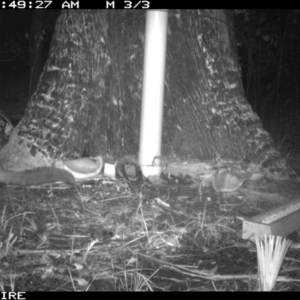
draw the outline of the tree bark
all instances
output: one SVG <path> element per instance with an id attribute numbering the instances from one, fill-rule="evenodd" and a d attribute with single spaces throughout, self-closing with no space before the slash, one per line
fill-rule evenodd
<path id="1" fill-rule="evenodd" d="M 53 31 L 54 25 L 59 14 L 59 11 L 53 10 L 54 11 L 38 10 L 34 10 L 30 13 L 32 13 L 29 39 L 30 37 L 30 76 L 29 89 L 28 96 L 30 97 L 36 90 L 37 85 L 39 81 L 39 78 L 43 70 L 44 64 L 47 59 L 48 55 L 49 45 L 49 37 L 52 37 L 51 31 Z"/>
<path id="2" fill-rule="evenodd" d="M 47 165 L 54 160 L 68 158 L 79 158 L 84 152 L 90 156 L 109 155 L 117 158 L 126 154 L 134 155 L 138 154 L 144 46 L 145 11 L 65 11 L 58 19 L 48 59 L 36 91 L 30 100 L 24 117 L 15 130 L 8 145 L 0 154 L 10 168 L 21 169 L 25 167 Z M 251 108 L 245 98 L 241 80 L 241 72 L 237 60 L 232 23 L 231 11 L 209 10 L 170 10 L 169 14 L 162 151 L 163 155 L 175 159 L 192 161 L 215 160 L 220 159 L 259 164 L 266 168 L 273 167 L 284 171 L 287 176 L 293 173 L 275 149 L 271 137 L 262 127 L 261 121 Z"/>
<path id="3" fill-rule="evenodd" d="M 67 158 L 75 158 L 80 157 L 84 150 L 86 144 L 90 137 L 88 133 L 93 126 L 94 118 L 101 108 L 100 104 L 96 106 L 97 101 L 102 101 L 105 88 L 101 85 L 106 77 L 108 55 L 106 55 L 105 36 L 105 29 L 106 15 L 84 11 L 77 13 L 73 11 L 61 14 L 57 22 L 48 59 L 35 92 L 30 99 L 24 116 L 14 131 L 8 144 L 1 150 L 0 157 L 4 159 L 4 164 L 7 168 L 15 170 L 22 170 L 45 165 L 50 165 L 52 161 Z M 92 113 L 95 108 L 96 112 Z"/>

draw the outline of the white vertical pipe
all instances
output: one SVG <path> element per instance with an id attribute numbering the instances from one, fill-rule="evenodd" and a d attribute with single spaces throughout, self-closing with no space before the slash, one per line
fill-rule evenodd
<path id="1" fill-rule="evenodd" d="M 166 52 L 168 11 L 154 10 L 152 11 L 147 11 L 146 20 L 145 50 L 144 55 L 143 89 L 142 94 L 141 128 L 140 133 L 139 158 L 139 162 L 141 166 L 151 165 L 155 156 L 161 156 L 162 127 L 164 88 Z"/>

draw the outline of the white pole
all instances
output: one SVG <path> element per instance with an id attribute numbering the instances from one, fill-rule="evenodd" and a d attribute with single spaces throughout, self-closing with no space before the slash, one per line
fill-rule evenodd
<path id="1" fill-rule="evenodd" d="M 139 152 L 139 162 L 143 171 L 143 166 L 151 166 L 154 158 L 161 155 L 162 123 L 163 117 L 163 103 L 164 93 L 165 71 L 166 51 L 167 33 L 167 29 L 168 11 L 154 10 L 146 12 L 146 29 L 145 42 L 144 63 L 142 103 L 140 139 Z"/>

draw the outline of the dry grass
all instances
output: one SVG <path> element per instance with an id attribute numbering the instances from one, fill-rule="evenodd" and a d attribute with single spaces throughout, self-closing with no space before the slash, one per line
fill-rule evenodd
<path id="1" fill-rule="evenodd" d="M 255 244 L 240 239 L 241 231 L 241 223 L 236 216 L 254 215 L 269 207 L 270 203 L 251 200 L 248 204 L 246 195 L 235 193 L 226 196 L 216 193 L 210 188 L 202 188 L 199 193 L 199 185 L 192 183 L 181 185 L 171 179 L 159 186 L 145 185 L 140 193 L 132 193 L 126 183 L 100 177 L 96 180 L 79 184 L 73 187 L 59 185 L 34 188 L 2 187 L 2 211 L 0 217 L 1 233 L 0 256 L 5 263 L 1 264 L 0 287 L 3 291 L 13 290 L 108 291 L 161 291 L 174 290 L 193 291 L 258 290 Z M 295 283 L 297 279 L 289 279 L 279 276 L 278 289 L 287 289 L 287 280 Z"/>

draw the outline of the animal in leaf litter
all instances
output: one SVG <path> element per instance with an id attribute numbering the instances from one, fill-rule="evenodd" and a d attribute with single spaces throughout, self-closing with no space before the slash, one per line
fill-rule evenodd
<path id="1" fill-rule="evenodd" d="M 118 159 L 116 163 L 115 168 L 116 177 L 122 179 L 127 182 L 130 188 L 137 188 L 141 186 L 144 182 L 144 177 L 140 167 L 138 163 L 133 157 L 129 156 L 125 156 L 119 159 Z"/>

